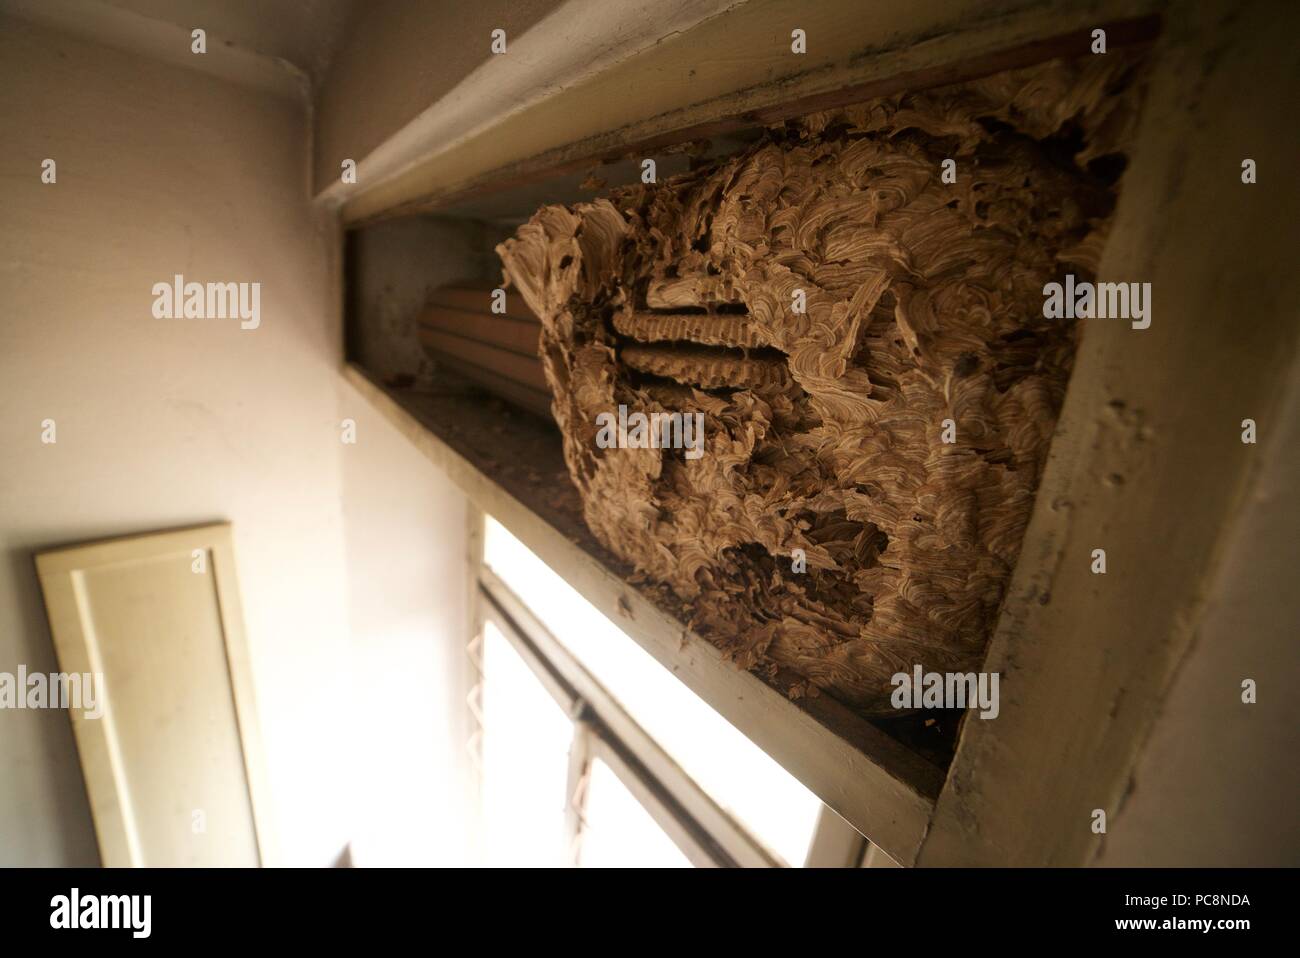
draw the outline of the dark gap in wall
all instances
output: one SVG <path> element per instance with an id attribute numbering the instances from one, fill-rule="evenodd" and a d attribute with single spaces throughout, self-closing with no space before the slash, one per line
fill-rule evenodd
<path id="1" fill-rule="evenodd" d="M 344 356 L 346 361 L 357 362 L 360 358 L 361 279 L 359 265 L 359 240 L 357 231 L 349 230 L 343 234 L 343 310 Z"/>
<path id="2" fill-rule="evenodd" d="M 726 302 L 703 305 L 689 305 L 666 307 L 652 307 L 645 305 L 643 300 L 639 309 L 648 313 L 670 315 L 678 314 L 697 315 L 749 315 L 749 309 L 744 303 L 732 303 Z"/>

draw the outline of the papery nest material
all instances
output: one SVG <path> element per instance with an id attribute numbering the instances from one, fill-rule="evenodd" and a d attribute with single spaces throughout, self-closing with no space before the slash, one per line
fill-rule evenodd
<path id="1" fill-rule="evenodd" d="M 1069 376 L 1078 330 L 1074 323 L 1043 319 L 1043 285 L 1067 271 L 1091 274 L 1114 201 L 1114 182 L 1088 172 L 1089 161 L 1122 154 L 1135 102 L 1134 59 L 1116 54 L 1073 62 L 1054 62 L 923 93 L 898 95 L 806 118 L 715 164 L 658 184 L 625 188 L 594 202 L 542 208 L 498 249 L 507 275 L 542 321 L 541 353 L 569 468 L 594 536 L 645 576 L 670 587 L 692 610 L 690 626 L 748 668 L 780 667 L 796 675 L 798 692 L 821 689 L 866 713 L 890 713 L 891 676 L 920 664 L 929 672 L 978 670 L 1025 530 Z M 596 416 L 624 405 L 645 412 L 705 413 L 705 455 L 690 461 L 670 449 L 602 449 L 595 444 Z M 946 159 L 955 160 L 956 183 L 942 182 Z M 955 442 L 945 442 L 945 420 L 955 426 Z"/>

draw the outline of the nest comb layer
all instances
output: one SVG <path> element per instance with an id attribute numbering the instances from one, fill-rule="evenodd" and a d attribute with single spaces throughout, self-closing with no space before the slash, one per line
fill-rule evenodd
<path id="1" fill-rule="evenodd" d="M 693 628 L 747 667 L 795 677 L 790 694 L 827 692 L 866 713 L 889 713 L 890 677 L 919 663 L 932 672 L 977 670 L 1020 546 L 1067 382 L 1079 330 L 1070 322 L 1043 319 L 1043 285 L 1065 274 L 1092 275 L 1114 200 L 1112 172 L 1133 118 L 1133 62 L 1115 54 L 1074 63 L 1058 61 L 920 94 L 899 95 L 812 116 L 771 131 L 744 152 L 657 185 L 626 188 L 596 202 L 544 207 L 497 249 L 508 277 L 542 321 L 541 353 L 569 470 L 582 496 L 586 521 L 601 543 L 684 601 Z M 706 449 L 698 460 L 671 449 L 598 448 L 597 416 L 622 406 L 646 413 L 704 413 Z M 956 183 L 943 183 L 943 160 L 956 160 Z M 806 555 L 807 572 L 793 572 L 795 549 Z M 955 443 L 944 442 L 944 420 L 955 422 Z"/>

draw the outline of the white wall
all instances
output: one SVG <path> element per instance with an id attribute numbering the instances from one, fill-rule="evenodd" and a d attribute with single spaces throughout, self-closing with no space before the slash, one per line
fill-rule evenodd
<path id="1" fill-rule="evenodd" d="M 41 547 L 218 519 L 232 520 L 264 735 L 285 861 L 328 865 L 371 813 L 364 788 L 357 807 L 356 728 L 403 737 L 360 743 L 364 754 L 402 757 L 412 767 L 439 753 L 452 713 L 434 715 L 442 661 L 430 647 L 459 615 L 463 582 L 447 557 L 463 555 L 463 499 L 362 408 L 341 382 L 337 242 L 334 223 L 308 203 L 308 126 L 304 105 L 6 18 L 0 18 L 0 201 L 7 222 L 0 236 L 0 671 L 54 669 L 55 662 L 30 556 Z M 74 745 L 65 713 L 0 710 L 0 865 L 94 864 L 97 854 Z M 176 273 L 196 281 L 261 282 L 261 327 L 244 331 L 233 321 L 153 319 L 151 287 Z M 340 443 L 339 420 L 350 414 L 361 426 L 357 447 Z M 389 691 L 385 675 L 402 675 L 407 687 L 395 700 L 366 696 Z M 58 161 L 58 184 L 43 185 L 38 174 L 44 157 Z M 403 789 L 413 779 L 372 765 L 370 772 Z M 40 443 L 43 419 L 57 421 L 57 444 Z M 349 573 L 358 577 L 349 614 Z"/>
<path id="2" fill-rule="evenodd" d="M 466 702 L 467 502 L 459 490 L 356 392 L 347 387 L 342 414 L 357 421 L 357 443 L 346 448 L 343 459 L 344 518 L 352 595 L 351 620 L 354 649 L 352 684 L 361 707 L 353 728 L 357 757 L 351 792 L 357 813 L 352 846 L 356 865 L 457 865 L 466 862 L 468 727 Z"/>

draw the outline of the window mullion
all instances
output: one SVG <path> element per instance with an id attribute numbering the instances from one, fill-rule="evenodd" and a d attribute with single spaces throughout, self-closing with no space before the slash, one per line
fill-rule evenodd
<path id="1" fill-rule="evenodd" d="M 549 631 L 514 593 L 488 567 L 481 569 L 481 585 L 486 611 L 518 647 L 545 683 L 564 687 L 567 698 L 553 692 L 564 709 L 571 710 L 580 696 L 611 738 L 621 744 L 650 779 L 660 784 L 673 798 L 671 805 L 691 818 L 690 826 L 703 828 L 725 852 L 725 857 L 740 865 L 766 867 L 781 865 L 780 861 L 729 815 L 691 778 Z"/>
<path id="2" fill-rule="evenodd" d="M 565 826 L 566 848 L 569 865 L 575 866 L 579 863 L 581 846 L 585 824 L 585 814 L 587 789 L 590 778 L 592 733 L 590 723 L 582 716 L 586 706 L 578 699 L 576 710 L 578 714 L 574 717 L 574 733 L 569 755 L 568 775 L 566 782 Z"/>

